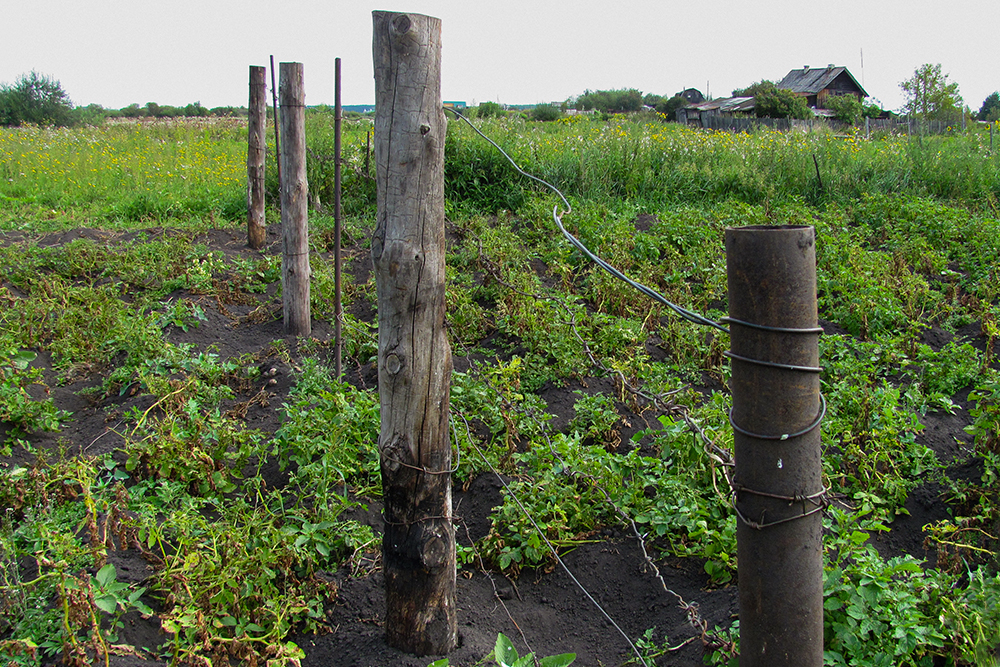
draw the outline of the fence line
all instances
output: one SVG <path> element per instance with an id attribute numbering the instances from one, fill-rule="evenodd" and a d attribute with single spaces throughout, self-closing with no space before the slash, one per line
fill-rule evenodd
<path id="1" fill-rule="evenodd" d="M 762 128 L 779 131 L 812 131 L 818 129 L 829 129 L 839 133 L 851 128 L 852 124 L 825 118 L 801 119 L 775 118 L 763 118 L 725 114 L 703 114 L 698 122 L 691 124 L 707 129 L 732 132 L 752 132 Z M 908 117 L 896 117 L 892 118 L 868 118 L 858 128 L 868 133 L 874 132 L 907 135 L 941 135 L 959 132 L 965 129 L 960 119 L 953 121 L 930 120 L 924 121 Z"/>

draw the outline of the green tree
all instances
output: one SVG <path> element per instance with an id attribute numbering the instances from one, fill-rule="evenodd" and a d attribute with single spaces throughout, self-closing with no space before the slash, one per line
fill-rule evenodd
<path id="1" fill-rule="evenodd" d="M 643 105 L 655 108 L 661 104 L 667 101 L 667 98 L 656 94 L 651 93 L 647 93 L 643 98 Z"/>
<path id="2" fill-rule="evenodd" d="M 1000 92 L 993 92 L 984 100 L 980 109 L 977 115 L 977 119 L 981 121 L 994 122 L 1000 119 Z"/>
<path id="3" fill-rule="evenodd" d="M 0 125 L 13 126 L 29 123 L 44 125 L 66 126 L 74 124 L 75 117 L 71 100 L 58 81 L 48 76 L 33 71 L 19 77 L 13 85 L 0 85 Z"/>
<path id="4" fill-rule="evenodd" d="M 755 113 L 757 117 L 806 119 L 814 116 L 809 108 L 805 98 L 785 89 L 780 89 L 771 81 L 763 80 L 746 88 L 733 91 L 733 97 L 747 97 L 751 96 L 755 98 Z"/>
<path id="5" fill-rule="evenodd" d="M 776 89 L 775 85 L 772 81 L 766 80 L 762 80 L 741 89 L 734 89 L 732 92 L 732 97 L 755 97 L 763 92 L 766 93 Z"/>
<path id="6" fill-rule="evenodd" d="M 827 109 L 834 112 L 836 120 L 847 123 L 853 124 L 857 124 L 863 115 L 863 108 L 861 103 L 855 95 L 837 95 L 828 97 L 825 103 Z"/>
<path id="7" fill-rule="evenodd" d="M 668 122 L 676 120 L 676 111 L 681 108 L 685 107 L 688 103 L 686 99 L 679 95 L 676 95 L 669 99 L 663 99 L 656 107 L 657 112 L 667 117 Z"/>
<path id="8" fill-rule="evenodd" d="M 586 90 L 583 95 L 579 96 L 576 101 L 576 108 L 582 110 L 596 110 L 608 113 L 622 113 L 639 111 L 643 103 L 643 96 L 641 92 L 635 89 L 595 91 Z"/>
<path id="9" fill-rule="evenodd" d="M 869 98 L 862 104 L 862 116 L 870 118 L 879 118 L 885 113 L 881 105 L 881 102 L 873 98 Z"/>
<path id="10" fill-rule="evenodd" d="M 948 75 L 943 73 L 941 64 L 924 64 L 915 70 L 913 76 L 899 84 L 906 97 L 904 111 L 923 120 L 950 120 L 962 113 L 962 98 L 959 93 L 957 82 L 948 82 Z"/>
<path id="11" fill-rule="evenodd" d="M 504 109 L 499 103 L 490 101 L 483 101 L 476 108 L 475 118 L 484 118 L 499 117 L 504 115 Z"/>

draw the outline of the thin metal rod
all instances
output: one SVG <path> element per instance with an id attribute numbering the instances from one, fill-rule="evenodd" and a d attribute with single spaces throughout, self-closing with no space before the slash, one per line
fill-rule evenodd
<path id="1" fill-rule="evenodd" d="M 334 242 L 335 282 L 335 372 L 337 380 L 341 380 L 342 372 L 342 298 L 341 294 L 342 282 L 342 262 L 341 239 L 342 226 L 341 209 L 341 145 L 342 119 L 341 86 L 341 60 L 338 56 L 335 60 L 335 105 L 334 138 Z"/>
<path id="2" fill-rule="evenodd" d="M 282 179 L 280 141 L 280 127 L 278 111 L 278 94 L 275 74 L 274 55 L 270 56 L 271 79 L 272 97 L 275 134 L 275 150 L 278 180 L 279 184 L 279 194 L 282 186 Z M 280 193 L 279 195 L 279 209 L 280 207 Z"/>

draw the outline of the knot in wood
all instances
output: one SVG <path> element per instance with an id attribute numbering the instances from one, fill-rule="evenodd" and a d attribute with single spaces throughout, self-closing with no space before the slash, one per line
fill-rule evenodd
<path id="1" fill-rule="evenodd" d="M 419 130 L 421 135 L 427 135 L 430 131 L 430 126 L 426 124 L 421 124 Z"/>
<path id="2" fill-rule="evenodd" d="M 398 355 L 393 353 L 388 355 L 385 360 L 385 368 L 391 375 L 395 375 L 402 369 L 402 362 Z"/>
<path id="3" fill-rule="evenodd" d="M 428 536 L 422 547 L 421 559 L 423 566 L 427 569 L 433 569 L 443 567 L 446 563 L 448 552 L 448 546 L 444 538 L 439 534 L 436 528 Z"/>
<path id="4" fill-rule="evenodd" d="M 409 465 L 408 462 L 412 460 L 412 455 L 408 439 L 405 435 L 396 434 L 387 445 L 380 447 L 381 461 L 383 466 L 391 473 L 395 473 L 404 465 Z"/>
<path id="5" fill-rule="evenodd" d="M 392 19 L 390 26 L 391 33 L 397 36 L 402 36 L 409 32 L 412 26 L 412 23 L 408 15 L 402 14 Z"/>

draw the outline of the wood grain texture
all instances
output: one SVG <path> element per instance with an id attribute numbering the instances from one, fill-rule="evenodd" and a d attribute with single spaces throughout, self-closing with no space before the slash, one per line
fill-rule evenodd
<path id="1" fill-rule="evenodd" d="M 250 66 L 248 121 L 248 142 L 247 165 L 248 179 L 247 192 L 248 214 L 247 220 L 248 228 L 248 245 L 256 250 L 263 248 L 266 237 L 265 204 L 266 110 L 266 68 L 261 66 Z"/>
<path id="2" fill-rule="evenodd" d="M 306 173 L 305 126 L 305 101 L 303 67 L 301 63 L 280 63 L 279 83 L 280 119 L 282 141 L 281 146 L 281 215 L 283 234 L 283 250 L 282 273 L 284 329 L 286 333 L 301 336 L 309 336 L 311 331 L 309 250 L 308 252 L 308 186 Z"/>
<path id="3" fill-rule="evenodd" d="M 445 328 L 444 147 L 446 126 L 440 95 L 441 21 L 433 17 L 375 11 L 373 48 L 376 89 L 375 149 L 377 176 L 377 221 L 372 243 L 378 301 L 379 345 L 379 381 L 381 412 L 380 448 L 386 523 L 383 541 L 383 559 L 387 596 L 386 634 L 390 645 L 418 655 L 445 654 L 456 646 L 455 545 L 451 501 L 451 451 L 448 435 L 451 356 Z"/>

